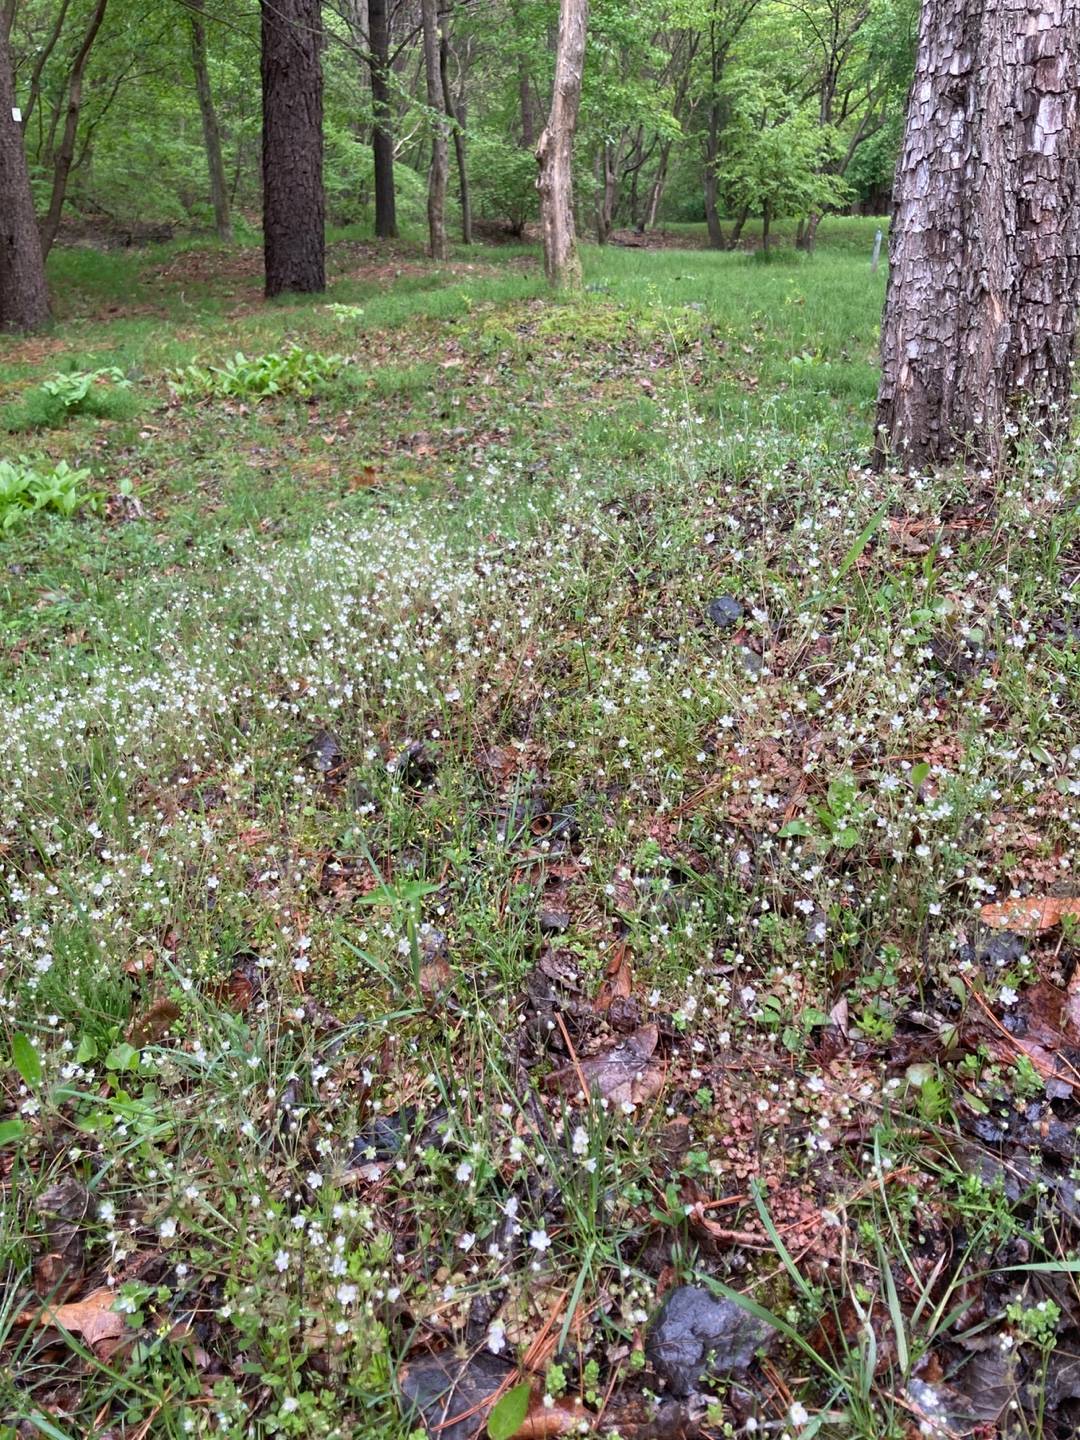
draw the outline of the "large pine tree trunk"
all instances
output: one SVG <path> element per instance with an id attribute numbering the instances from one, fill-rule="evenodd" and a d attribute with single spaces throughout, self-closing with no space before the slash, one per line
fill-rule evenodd
<path id="1" fill-rule="evenodd" d="M 550 282 L 559 287 L 578 287 L 583 280 L 577 248 L 573 206 L 573 144 L 580 102 L 588 20 L 588 0 L 560 0 L 560 7 L 551 111 L 537 147 L 538 178 L 545 271 Z"/>
<path id="2" fill-rule="evenodd" d="M 323 155 L 323 91 L 321 61 L 321 0 L 261 0 L 261 62 L 263 105 L 262 159 L 265 290 L 268 298 L 287 292 L 316 293 L 325 289 L 325 200 L 322 175 Z"/>
<path id="3" fill-rule="evenodd" d="M 64 128 L 54 163 L 52 184 L 48 209 L 40 227 L 42 253 L 47 257 L 57 235 L 67 192 L 68 181 L 75 155 L 85 73 L 90 53 L 103 21 L 108 0 L 96 0 L 85 31 L 70 70 Z"/>
<path id="4" fill-rule="evenodd" d="M 1080 266 L 1080 0 L 923 0 L 914 82 L 897 176 L 890 248 L 890 277 L 882 328 L 882 374 L 878 405 L 878 459 L 924 466 L 965 454 L 993 464 L 1005 453 L 1011 422 L 1025 419 L 1048 439 L 1064 433 L 1068 420 Z"/>
<path id="5" fill-rule="evenodd" d="M 34 330 L 48 321 L 49 309 L 42 250 L 34 210 L 21 124 L 14 118 L 15 95 L 7 27 L 0 21 L 0 330 Z"/>
<path id="6" fill-rule="evenodd" d="M 445 261 L 449 256 L 445 220 L 445 205 L 449 164 L 448 157 L 447 123 L 440 70 L 440 37 L 437 0 L 422 0 L 421 9 L 423 45 L 427 102 L 430 114 L 431 134 L 431 157 L 428 182 L 429 255 L 437 261 Z"/>
<path id="7" fill-rule="evenodd" d="M 369 0 L 368 8 L 371 84 L 373 108 L 372 149 L 373 154 L 375 205 L 375 235 L 380 238 L 397 238 L 396 206 L 394 184 L 394 148 L 389 78 L 390 70 L 387 0 Z"/>
<path id="8" fill-rule="evenodd" d="M 216 232 L 219 239 L 228 244 L 232 239 L 232 231 L 228 190 L 221 147 L 220 133 L 209 76 L 205 28 L 203 18 L 204 0 L 187 0 L 191 15 L 192 63 L 203 132 Z"/>

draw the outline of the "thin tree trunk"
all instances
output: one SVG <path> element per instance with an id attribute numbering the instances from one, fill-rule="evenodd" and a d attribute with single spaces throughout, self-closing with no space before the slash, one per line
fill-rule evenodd
<path id="1" fill-rule="evenodd" d="M 709 105 L 704 176 L 704 200 L 709 244 L 712 249 L 724 248 L 724 239 L 718 208 L 717 197 L 718 185 L 716 168 L 719 154 L 720 109 L 717 101 L 711 99 Z"/>
<path id="2" fill-rule="evenodd" d="M 368 19 L 370 54 L 370 73 L 373 109 L 372 148 L 374 172 L 375 214 L 375 235 L 380 238 L 396 238 L 398 234 L 394 182 L 394 149 L 390 86 L 389 37 L 387 14 L 387 0 L 369 0 Z"/>
<path id="3" fill-rule="evenodd" d="M 97 0 L 87 28 L 73 62 L 70 73 L 65 124 L 60 146 L 55 160 L 49 206 L 41 227 L 41 246 L 43 255 L 47 257 L 57 234 L 67 190 L 68 179 L 75 153 L 78 125 L 81 111 L 83 83 L 87 61 L 104 17 L 108 0 Z"/>
<path id="4" fill-rule="evenodd" d="M 766 202 L 763 207 L 762 216 L 762 249 L 764 254 L 768 255 L 770 250 L 771 206 L 769 202 Z"/>
<path id="5" fill-rule="evenodd" d="M 445 204 L 449 164 L 448 160 L 447 121 L 440 71 L 440 54 L 441 44 L 437 0 L 422 0 L 421 11 L 426 94 L 431 132 L 431 157 L 428 181 L 428 197 L 429 255 L 437 261 L 445 261 L 449 254 L 445 222 Z"/>
<path id="6" fill-rule="evenodd" d="M 519 100 L 521 121 L 521 148 L 533 150 L 536 144 L 536 124 L 534 99 L 530 75 L 523 57 L 519 60 L 518 77 Z"/>
<path id="7" fill-rule="evenodd" d="M 204 0 L 187 0 L 191 15 L 192 61 L 206 153 L 211 195 L 215 218 L 215 229 L 219 240 L 230 244 L 233 239 L 227 183 L 221 146 L 220 133 L 209 76 L 205 28 L 203 21 Z"/>
<path id="8" fill-rule="evenodd" d="M 317 293 L 325 289 L 325 199 L 322 176 L 323 154 L 323 86 L 321 64 L 321 0 L 261 0 L 261 65 L 263 104 L 262 154 L 265 291 L 269 298 L 286 292 Z"/>
<path id="9" fill-rule="evenodd" d="M 14 118 L 15 94 L 7 27 L 0 25 L 0 331 L 10 330 L 27 331 L 37 329 L 48 321 L 49 309 L 42 250 L 35 217 L 21 124 Z"/>
<path id="10" fill-rule="evenodd" d="M 557 287 L 577 288 L 582 284 L 582 272 L 577 249 L 573 207 L 573 145 L 580 102 L 588 20 L 588 0 L 560 0 L 560 8 L 551 111 L 537 147 L 538 177 L 545 270 L 548 280 Z"/>
<path id="11" fill-rule="evenodd" d="M 738 215 L 730 235 L 724 248 L 732 251 L 738 247 L 742 231 L 749 216 L 749 206 L 743 206 Z"/>
<path id="12" fill-rule="evenodd" d="M 890 246 L 890 276 L 882 327 L 882 372 L 877 411 L 879 464 L 894 456 L 904 464 L 926 466 L 966 453 L 992 465 L 1005 456 L 1012 421 L 1026 420 L 1047 440 L 1067 434 L 1080 272 L 1080 0 L 923 0 L 915 73 L 898 170 Z"/>
<path id="13" fill-rule="evenodd" d="M 639 233 L 644 233 L 654 227 L 666 183 L 668 165 L 671 149 L 671 142 L 667 141 L 661 146 L 657 171 L 652 183 L 644 217 L 639 227 Z"/>
<path id="14" fill-rule="evenodd" d="M 463 243 L 470 246 L 473 242 L 471 196 L 467 163 L 465 132 L 466 115 L 464 99 L 455 104 L 449 77 L 449 43 L 445 32 L 440 39 L 440 76 L 445 110 L 453 122 L 453 139 L 459 182 L 459 192 Z"/>
<path id="15" fill-rule="evenodd" d="M 616 165 L 610 142 L 604 141 L 597 155 L 597 176 L 599 183 L 599 195 L 596 213 L 596 230 L 597 240 L 600 245 L 607 245 L 612 231 L 616 192 Z"/>

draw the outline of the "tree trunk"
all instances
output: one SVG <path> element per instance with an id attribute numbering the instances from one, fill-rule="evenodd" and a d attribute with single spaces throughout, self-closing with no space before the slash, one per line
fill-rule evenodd
<path id="1" fill-rule="evenodd" d="M 228 189 L 223 160 L 218 122 L 211 89 L 207 59 L 206 35 L 203 20 L 204 0 L 187 0 L 191 15 L 192 61 L 206 153 L 212 203 L 214 208 L 216 233 L 220 241 L 231 243 L 232 235 Z"/>
<path id="2" fill-rule="evenodd" d="M 730 235 L 724 248 L 732 250 L 738 248 L 742 231 L 749 216 L 749 206 L 743 206 L 736 220 Z"/>
<path id="3" fill-rule="evenodd" d="M 445 109 L 453 124 L 453 138 L 459 182 L 459 192 L 463 243 L 470 246 L 473 242 L 471 195 L 467 164 L 465 135 L 466 117 L 464 99 L 455 103 L 449 77 L 449 43 L 445 33 L 441 36 L 440 51 L 440 77 Z"/>
<path id="4" fill-rule="evenodd" d="M 14 117 L 15 95 L 11 59 L 6 26 L 0 26 L 0 331 L 27 331 L 39 328 L 49 319 L 49 309 L 42 250 L 34 210 L 21 124 Z"/>
<path id="5" fill-rule="evenodd" d="M 448 172 L 447 120 L 440 73 L 440 54 L 441 44 L 437 0 L 422 0 L 421 9 L 426 95 L 431 131 L 431 157 L 428 181 L 428 195 L 429 255 L 437 261 L 445 261 L 449 255 L 445 222 L 445 206 Z"/>
<path id="6" fill-rule="evenodd" d="M 588 0 L 560 0 L 560 8 L 551 111 L 536 150 L 545 270 L 549 282 L 558 287 L 576 288 L 582 284 L 582 271 L 577 249 L 573 207 L 573 144 L 580 102 L 588 20 Z"/>
<path id="7" fill-rule="evenodd" d="M 322 176 L 323 154 L 323 88 L 321 64 L 321 0 L 261 0 L 261 63 L 263 106 L 262 152 L 265 291 L 267 298 L 288 292 L 317 293 L 325 289 L 325 199 Z"/>
<path id="8" fill-rule="evenodd" d="M 387 14 L 387 0 L 368 0 L 368 20 L 370 55 L 370 73 L 373 109 L 372 147 L 374 172 L 375 212 L 375 233 L 377 237 L 390 239 L 398 237 L 394 181 L 394 149 L 390 96 L 389 32 Z"/>
<path id="9" fill-rule="evenodd" d="M 763 205 L 762 216 L 762 251 L 767 256 L 770 251 L 771 206 L 768 201 Z"/>
<path id="10" fill-rule="evenodd" d="M 719 153 L 720 105 L 713 99 L 709 105 L 708 125 L 704 174 L 704 197 L 709 246 L 715 249 L 724 248 L 724 238 L 718 210 L 717 197 L 718 186 L 716 168 Z"/>
<path id="11" fill-rule="evenodd" d="M 639 225 L 638 232 L 643 234 L 655 225 L 659 208 L 664 191 L 671 148 L 670 140 L 661 146 L 657 171 L 652 183 L 644 216 Z"/>
<path id="12" fill-rule="evenodd" d="M 83 81 L 89 55 L 103 20 L 108 0 L 96 0 L 87 28 L 73 62 L 69 78 L 68 97 L 64 129 L 59 150 L 54 163 L 53 179 L 48 210 L 41 226 L 41 247 L 43 256 L 47 257 L 57 234 L 67 190 L 68 179 L 75 153 L 78 127 L 81 110 Z"/>
<path id="13" fill-rule="evenodd" d="M 815 250 L 816 238 L 816 233 L 822 218 L 822 212 L 816 209 L 811 211 L 807 217 L 799 223 L 799 227 L 796 239 L 796 248 L 806 253 L 811 253 Z"/>
<path id="14" fill-rule="evenodd" d="M 878 402 L 878 464 L 893 456 L 905 465 L 928 466 L 965 453 L 992 465 L 1005 456 L 1010 422 L 1025 420 L 1047 440 L 1067 434 L 1080 267 L 1080 0 L 923 0 L 915 74 L 898 168 L 890 244 L 890 275 L 882 327 L 882 373 Z"/>
<path id="15" fill-rule="evenodd" d="M 601 245 L 607 245 L 612 231 L 616 196 L 616 162 L 610 142 L 604 141 L 597 156 L 597 176 L 599 183 L 599 192 L 596 213 L 596 232 L 597 242 Z"/>
<path id="16" fill-rule="evenodd" d="M 536 144 L 534 99 L 530 75 L 523 56 L 519 61 L 518 76 L 518 83 L 521 124 L 521 148 L 533 150 Z"/>

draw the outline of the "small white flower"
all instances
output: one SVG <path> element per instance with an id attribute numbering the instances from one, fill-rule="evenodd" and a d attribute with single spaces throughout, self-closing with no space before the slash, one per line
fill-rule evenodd
<path id="1" fill-rule="evenodd" d="M 546 1231 L 542 1229 L 532 1230 L 529 1240 L 529 1243 L 532 1248 L 542 1253 L 549 1249 L 552 1242 Z"/>
<path id="2" fill-rule="evenodd" d="M 458 1182 L 463 1184 L 469 1181 L 473 1173 L 473 1165 L 468 1161 L 464 1159 L 457 1167 L 455 1173 L 455 1177 Z"/>
<path id="3" fill-rule="evenodd" d="M 163 1219 L 158 1228 L 160 1238 L 165 1239 L 169 1239 L 175 1236 L 177 1228 L 177 1222 L 175 1217 L 170 1216 Z"/>
<path id="4" fill-rule="evenodd" d="M 282 1249 L 277 1252 L 274 1258 L 274 1262 L 276 1269 L 280 1272 L 284 1272 L 288 1268 L 290 1260 L 290 1256 L 288 1251 Z"/>
<path id="5" fill-rule="evenodd" d="M 792 1424 L 799 1427 L 805 1426 L 809 1421 L 810 1418 L 809 1413 L 801 1403 L 796 1401 L 791 1406 L 789 1412 L 789 1417 Z"/>

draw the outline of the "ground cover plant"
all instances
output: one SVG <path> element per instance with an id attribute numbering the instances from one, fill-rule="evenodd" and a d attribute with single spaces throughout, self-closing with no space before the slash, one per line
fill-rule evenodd
<path id="1" fill-rule="evenodd" d="M 1025 445 L 1009 468 L 923 474 L 868 469 L 882 279 L 869 269 L 874 222 L 824 220 L 814 256 L 672 249 L 586 249 L 584 294 L 545 300 L 525 247 L 463 249 L 435 268 L 405 241 L 388 255 L 349 233 L 331 247 L 329 295 L 261 308 L 251 252 L 183 246 L 106 257 L 54 252 L 62 320 L 49 336 L 0 344 L 0 401 L 18 408 L 46 375 L 117 368 L 136 402 L 125 414 L 74 413 L 16 463 L 44 476 L 69 465 L 98 504 L 43 512 L 1 539 L 3 704 L 0 1151 L 0 1432 L 19 1436 L 479 1435 L 1068 1437 L 1080 1422 L 1077 890 L 1078 534 L 1075 450 Z M 313 384 L 248 386 L 236 358 L 287 357 Z M 170 384 L 188 366 L 236 384 Z"/>

